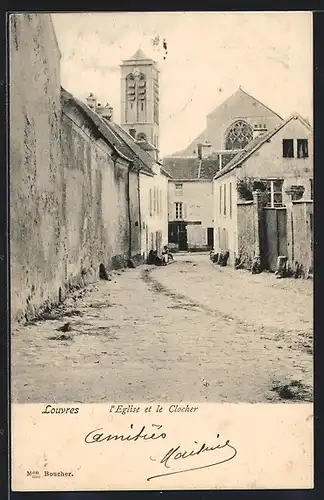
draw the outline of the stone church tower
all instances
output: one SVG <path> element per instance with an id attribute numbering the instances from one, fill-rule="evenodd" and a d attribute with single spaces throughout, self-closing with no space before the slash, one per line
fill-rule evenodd
<path id="1" fill-rule="evenodd" d="M 121 125 L 134 139 L 148 143 L 156 150 L 158 156 L 159 144 L 159 73 L 156 62 L 149 58 L 139 49 L 130 59 L 122 62 L 121 67 Z"/>

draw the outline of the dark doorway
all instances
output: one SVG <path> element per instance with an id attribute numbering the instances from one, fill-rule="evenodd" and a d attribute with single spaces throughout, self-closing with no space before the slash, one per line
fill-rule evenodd
<path id="1" fill-rule="evenodd" d="M 214 244 L 214 228 L 207 228 L 207 246 L 211 249 L 213 248 Z"/>
<path id="2" fill-rule="evenodd" d="M 174 221 L 169 223 L 169 230 L 168 239 L 169 243 L 172 243 L 178 245 L 178 250 L 186 251 L 188 247 L 187 242 L 187 233 L 186 224 L 183 222 L 178 222 Z"/>
<path id="3" fill-rule="evenodd" d="M 187 242 L 187 232 L 186 225 L 182 223 L 180 224 L 179 225 L 179 234 L 178 232 L 179 237 L 178 242 L 179 240 L 179 250 L 182 251 L 187 251 L 188 247 Z"/>

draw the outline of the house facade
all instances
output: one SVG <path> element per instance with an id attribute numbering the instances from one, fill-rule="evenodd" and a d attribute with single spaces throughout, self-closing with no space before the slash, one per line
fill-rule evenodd
<path id="1" fill-rule="evenodd" d="M 266 218 L 275 209 L 277 219 L 286 217 L 280 213 L 291 201 L 290 190 L 298 185 L 303 194 L 301 200 L 312 201 L 313 179 L 313 155 L 312 130 L 309 124 L 296 113 L 271 131 L 258 136 L 253 140 L 228 163 L 226 167 L 218 172 L 214 178 L 214 252 L 229 252 L 229 265 L 234 265 L 236 257 L 242 259 L 245 252 L 244 259 L 250 262 L 257 253 L 259 247 L 254 248 L 252 243 L 256 241 L 256 228 L 253 222 L 253 190 L 261 189 Z"/>
<path id="2" fill-rule="evenodd" d="M 140 178 L 140 202 L 142 218 L 142 231 L 141 244 L 143 261 L 145 262 L 151 250 L 157 250 L 158 254 L 162 253 L 163 246 L 168 244 L 168 220 L 167 216 L 168 204 L 168 176 L 161 172 L 160 164 L 153 167 L 154 176 L 150 177 L 141 172 Z"/>
<path id="3" fill-rule="evenodd" d="M 163 165 L 166 170 L 172 177 L 169 181 L 168 186 L 168 210 L 169 230 L 168 239 L 170 248 L 174 250 L 184 251 L 188 250 L 194 251 L 211 249 L 213 246 L 214 216 L 213 209 L 213 177 L 218 170 L 221 161 L 219 155 L 214 155 L 206 158 L 192 157 L 172 157 L 164 158 Z"/>
<path id="4" fill-rule="evenodd" d="M 157 250 L 159 254 L 168 241 L 168 180 L 170 176 L 163 168 L 162 164 L 155 158 L 155 150 L 152 156 L 146 149 L 146 144 L 141 141 L 134 140 L 132 136 L 120 126 L 114 123 L 109 124 L 113 129 L 116 135 L 122 139 L 127 145 L 130 151 L 130 155 L 135 163 L 141 166 L 139 173 L 139 180 L 136 186 L 140 199 L 140 219 L 139 224 L 141 247 L 140 253 L 142 261 L 146 261 L 150 250 Z"/>

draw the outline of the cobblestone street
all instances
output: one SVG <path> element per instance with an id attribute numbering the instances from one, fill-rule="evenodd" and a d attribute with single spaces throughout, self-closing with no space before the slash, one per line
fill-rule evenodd
<path id="1" fill-rule="evenodd" d="M 273 274 L 252 275 L 246 271 L 238 271 L 213 265 L 208 255 L 188 254 L 175 256 L 175 262 L 167 267 L 144 266 L 114 273 L 112 281 L 101 281 L 68 299 L 62 308 L 45 320 L 17 327 L 12 332 L 12 401 L 17 402 L 71 402 L 90 403 L 111 401 L 127 403 L 137 401 L 248 402 L 255 403 L 283 401 L 290 399 L 272 389 L 276 386 L 292 384 L 306 391 L 304 400 L 311 400 L 312 372 L 312 280 L 276 279 Z M 65 333 L 57 330 L 67 323 L 71 324 Z"/>

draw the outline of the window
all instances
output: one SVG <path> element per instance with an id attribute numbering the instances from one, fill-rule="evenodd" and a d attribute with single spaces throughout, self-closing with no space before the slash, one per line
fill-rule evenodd
<path id="1" fill-rule="evenodd" d="M 181 183 L 176 183 L 175 186 L 175 192 L 176 196 L 181 196 L 183 193 L 183 184 Z"/>
<path id="2" fill-rule="evenodd" d="M 149 192 L 149 208 L 150 216 L 152 216 L 152 189 L 150 189 Z"/>
<path id="3" fill-rule="evenodd" d="M 232 183 L 230 183 L 229 186 L 229 203 L 230 217 L 232 217 Z"/>
<path id="4" fill-rule="evenodd" d="M 160 189 L 160 211 L 161 215 L 163 211 L 162 202 L 162 189 Z"/>
<path id="5" fill-rule="evenodd" d="M 225 142 L 225 150 L 238 149 L 243 149 L 253 138 L 253 131 L 251 126 L 247 123 L 241 120 L 239 120 L 232 125 L 228 131 L 226 135 Z"/>
<path id="6" fill-rule="evenodd" d="M 176 215 L 176 219 L 183 219 L 183 203 L 181 202 L 176 202 L 175 205 Z"/>
<path id="7" fill-rule="evenodd" d="M 294 150 L 293 143 L 293 139 L 283 139 L 283 157 L 286 158 L 293 158 L 294 156 Z"/>
<path id="8" fill-rule="evenodd" d="M 313 179 L 310 179 L 310 199 L 313 200 Z"/>
<path id="9" fill-rule="evenodd" d="M 308 156 L 308 140 L 306 139 L 297 139 L 297 157 L 300 158 L 307 158 Z"/>
<path id="10" fill-rule="evenodd" d="M 219 201 L 219 212 L 221 215 L 222 209 L 222 186 L 220 186 Z"/>
<path id="11" fill-rule="evenodd" d="M 157 210 L 157 206 L 156 191 L 156 186 L 154 186 L 154 190 L 153 193 L 154 191 L 153 205 L 154 209 L 153 207 L 154 214 L 155 214 Z"/>
<path id="12" fill-rule="evenodd" d="M 283 198 L 282 188 L 283 186 L 283 180 L 278 179 L 280 180 L 271 180 L 263 181 L 266 186 L 267 201 L 266 206 L 274 208 L 274 207 L 278 207 L 282 206 Z"/>
<path id="13" fill-rule="evenodd" d="M 224 184 L 224 215 L 226 215 L 226 196 L 227 186 L 228 185 Z"/>
<path id="14" fill-rule="evenodd" d="M 141 111 L 145 110 L 144 109 L 144 104 L 145 103 L 141 102 Z"/>

